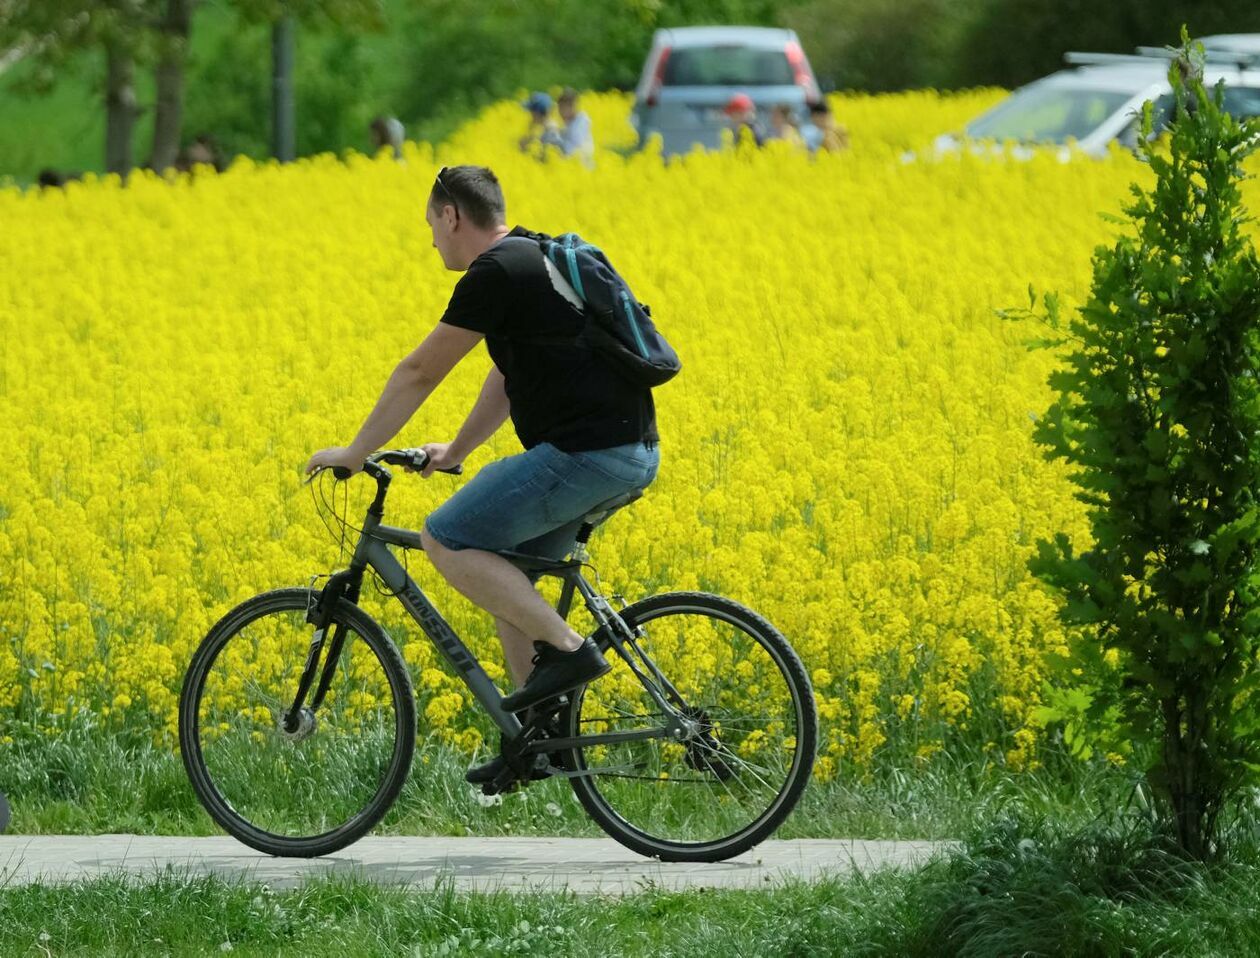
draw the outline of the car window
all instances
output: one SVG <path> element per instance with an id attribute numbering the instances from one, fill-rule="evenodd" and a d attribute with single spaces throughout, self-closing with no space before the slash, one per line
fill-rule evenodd
<path id="1" fill-rule="evenodd" d="M 690 47 L 673 50 L 667 60 L 662 85 L 671 86 L 757 86 L 790 85 L 796 81 L 784 50 L 728 45 L 707 47 Z"/>
<path id="2" fill-rule="evenodd" d="M 1238 119 L 1260 116 L 1260 89 L 1244 87 L 1232 87 L 1226 86 L 1224 94 L 1224 109 Z"/>
<path id="3" fill-rule="evenodd" d="M 988 114 L 974 121 L 967 129 L 968 136 L 989 139 L 1063 143 L 1070 138 L 1083 139 L 1131 98 L 1131 93 L 1105 90 L 1040 86 L 1018 91 Z"/>

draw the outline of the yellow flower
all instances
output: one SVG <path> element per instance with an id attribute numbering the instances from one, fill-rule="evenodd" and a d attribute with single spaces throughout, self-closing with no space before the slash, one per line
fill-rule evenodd
<path id="1" fill-rule="evenodd" d="M 684 372 L 656 393 L 663 466 L 646 496 L 599 528 L 590 549 L 602 582 L 632 599 L 665 590 L 715 590 L 754 607 L 790 639 L 814 680 L 823 725 L 819 780 L 834 774 L 837 760 L 868 767 L 894 736 L 930 737 L 991 712 L 1017 733 L 996 745 L 1031 768 L 1042 731 L 1025 730 L 1054 654 L 1069 645 L 1054 602 L 1026 571 L 1037 539 L 1065 531 L 1082 551 L 1090 545 L 1083 509 L 1063 468 L 1047 463 L 1031 441 L 1032 417 L 1048 406 L 1055 354 L 1025 349 L 1027 334 L 993 312 L 1026 301 L 1028 287 L 1060 290 L 1069 310 L 1086 295 L 1100 210 L 1118 210 L 1150 169 L 1126 156 L 1062 165 L 1050 151 L 1023 164 L 965 155 L 936 160 L 923 154 L 936 130 L 954 128 L 1002 95 L 984 89 L 952 97 L 929 92 L 832 98 L 854 144 L 849 153 L 814 157 L 783 150 L 696 154 L 664 165 L 653 153 L 617 153 L 633 139 L 627 94 L 590 95 L 584 102 L 603 145 L 594 166 L 523 156 L 507 134 L 520 110 L 512 101 L 492 106 L 441 146 L 409 145 L 405 160 L 321 156 L 286 165 L 237 161 L 227 173 L 169 182 L 138 170 L 126 185 L 92 176 L 64 191 L 0 190 L 0 416 L 14 454 L 0 494 L 0 583 L 0 676 L 0 721 L 30 700 L 49 716 L 85 707 L 175 747 L 179 686 L 198 643 L 226 611 L 249 596 L 345 566 L 298 476 L 312 450 L 352 439 L 396 362 L 436 323 L 455 283 L 432 250 L 420 208 L 440 165 L 471 161 L 494 167 L 505 187 L 511 220 L 553 233 L 573 229 L 605 249 L 681 353 Z M 486 720 L 402 607 L 366 586 L 360 601 L 405 651 L 426 732 L 468 751 Z M 718 675 L 731 715 L 748 714 L 778 688 L 760 660 L 732 647 L 729 628 L 693 626 L 652 649 L 686 694 L 703 695 Z M 254 634 L 212 692 L 224 710 L 258 706 L 246 679 L 277 687 L 299 670 L 310 635 L 303 623 Z M 439 442 L 456 434 L 489 366 L 481 349 L 453 371 L 393 443 Z M 501 686 L 505 677 L 492 621 L 441 580 L 422 555 L 409 554 L 409 570 Z M 395 476 L 385 521 L 414 529 L 466 479 Z M 361 699 L 335 683 L 329 701 L 358 715 L 385 701 L 364 647 L 351 644 Z M 623 667 L 592 687 L 602 705 L 638 704 L 636 682 Z M 466 476 L 521 447 L 507 427 L 469 457 Z M 340 488 L 351 530 L 362 518 L 374 489 L 361 477 Z M 778 749 L 793 731 L 787 729 L 735 747 Z M 1242 187 L 1255 207 L 1260 180 Z"/>

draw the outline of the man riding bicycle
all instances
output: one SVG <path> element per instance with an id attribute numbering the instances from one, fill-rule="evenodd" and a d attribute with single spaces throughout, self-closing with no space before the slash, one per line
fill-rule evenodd
<path id="1" fill-rule="evenodd" d="M 580 302 L 542 253 L 529 230 L 506 227 L 504 196 L 496 175 L 484 166 L 445 167 L 437 176 L 424 213 L 436 247 L 447 269 L 463 272 L 441 320 L 418 347 L 400 361 L 351 445 L 317 451 L 305 466 L 308 474 L 322 467 L 343 467 L 357 473 L 368 455 L 390 442 L 456 364 L 484 338 L 493 364 L 470 413 L 452 441 L 424 445 L 429 458 L 421 477 L 458 466 L 510 416 L 524 452 L 488 464 L 427 518 L 421 536 L 428 558 L 453 587 L 494 617 L 509 672 L 519 688 L 503 700 L 505 708 L 521 711 L 598 678 L 610 668 L 594 642 L 576 633 L 534 587 L 530 577 L 496 552 L 507 550 L 560 559 L 571 552 L 584 515 L 613 497 L 645 488 L 655 478 L 660 461 L 651 390 L 629 382 L 578 337 L 584 324 Z M 503 765 L 501 758 L 469 771 L 470 782 L 489 781 Z"/>

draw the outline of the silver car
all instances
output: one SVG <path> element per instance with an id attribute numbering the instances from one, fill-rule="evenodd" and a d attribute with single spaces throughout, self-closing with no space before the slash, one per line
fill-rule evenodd
<path id="1" fill-rule="evenodd" d="M 1143 46 L 1136 55 L 1067 53 L 1065 60 L 1074 66 L 1017 89 L 1010 96 L 966 125 L 961 134 L 944 134 L 935 141 L 937 153 L 957 151 L 966 142 L 976 151 L 1001 150 L 1000 143 L 1015 142 L 1015 156 L 1030 155 L 1032 146 L 1057 145 L 1064 160 L 1070 155 L 1069 141 L 1086 154 L 1105 157 L 1112 142 L 1134 149 L 1139 133 L 1139 111 L 1146 100 L 1154 101 L 1156 133 L 1171 119 L 1175 101 L 1167 77 L 1169 64 L 1167 51 Z M 1252 37 L 1254 52 L 1245 48 L 1243 39 L 1252 35 L 1203 38 L 1207 56 L 1204 78 L 1210 88 L 1219 80 L 1225 80 L 1225 108 L 1239 119 L 1260 114 L 1260 38 Z"/>
<path id="2" fill-rule="evenodd" d="M 638 85 L 631 120 L 643 145 L 654 134 L 661 134 L 664 154 L 685 153 L 697 145 L 711 149 L 721 146 L 721 130 L 730 127 L 723 109 L 734 95 L 742 93 L 750 97 L 762 117 L 774 106 L 787 105 L 802 120 L 809 104 L 822 100 L 819 85 L 794 30 L 748 27 L 689 27 L 656 30 Z"/>

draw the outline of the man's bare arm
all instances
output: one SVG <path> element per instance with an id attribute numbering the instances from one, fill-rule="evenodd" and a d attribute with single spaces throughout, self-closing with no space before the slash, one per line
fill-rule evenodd
<path id="1" fill-rule="evenodd" d="M 505 378 L 496 366 L 492 366 L 476 402 L 454 440 L 450 444 L 448 453 L 453 460 L 460 461 L 490 437 L 508 417 L 510 410 L 505 388 Z"/>
<path id="2" fill-rule="evenodd" d="M 353 456 L 360 460 L 386 444 L 395 436 L 448 373 L 483 338 L 482 334 L 440 322 L 423 342 L 397 365 L 376 404 L 348 449 Z"/>

